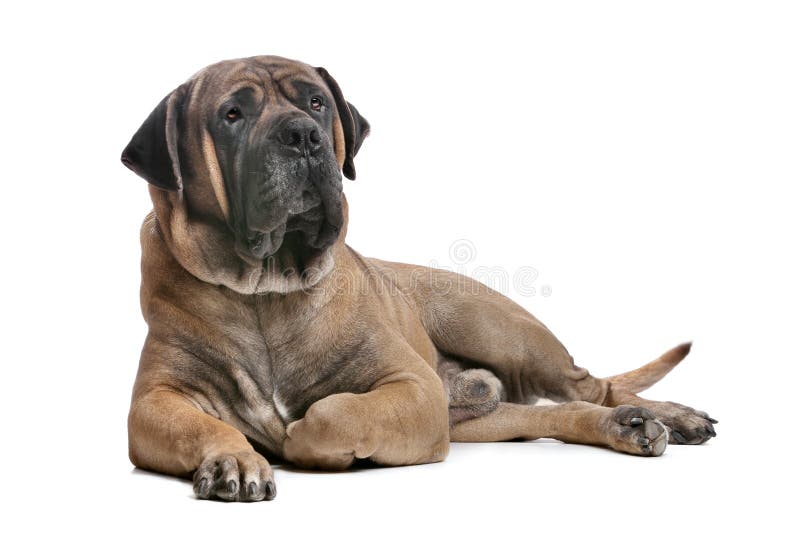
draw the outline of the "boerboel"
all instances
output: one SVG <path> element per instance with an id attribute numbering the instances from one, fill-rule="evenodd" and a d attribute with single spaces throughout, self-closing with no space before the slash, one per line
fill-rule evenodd
<path id="1" fill-rule="evenodd" d="M 569 353 L 544 325 L 509 299 L 468 278 L 450 272 L 366 258 L 345 244 L 348 216 L 341 175 L 355 179 L 354 159 L 370 127 L 326 70 L 279 57 L 263 56 L 221 62 L 203 69 L 164 98 L 137 131 L 121 156 L 123 164 L 148 181 L 154 209 L 142 224 L 141 305 L 148 327 L 129 415 L 129 455 L 136 467 L 192 478 L 197 497 L 237 501 L 273 499 L 277 492 L 267 454 L 306 468 L 341 470 L 364 458 L 381 465 L 410 465 L 444 460 L 451 441 L 493 441 L 550 437 L 566 442 L 599 445 L 635 455 L 659 456 L 669 443 L 701 444 L 716 434 L 709 415 L 678 404 L 646 400 L 635 395 L 661 378 L 689 352 L 688 344 L 677 347 L 639 370 L 602 380 L 575 365 Z M 559 405 L 536 405 L 537 399 L 550 399 Z"/>

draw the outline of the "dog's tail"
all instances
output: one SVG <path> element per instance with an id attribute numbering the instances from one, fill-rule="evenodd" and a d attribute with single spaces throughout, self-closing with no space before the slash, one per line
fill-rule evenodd
<path id="1" fill-rule="evenodd" d="M 679 345 L 668 351 L 655 360 L 635 370 L 607 378 L 614 386 L 632 393 L 638 393 L 647 389 L 660 380 L 684 359 L 691 349 L 691 342 Z"/>

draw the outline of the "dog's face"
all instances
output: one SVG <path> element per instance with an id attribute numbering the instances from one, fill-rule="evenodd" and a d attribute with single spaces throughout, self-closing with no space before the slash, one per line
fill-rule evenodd
<path id="1" fill-rule="evenodd" d="M 121 155 L 124 164 L 168 195 L 176 195 L 184 202 L 190 223 L 224 226 L 229 238 L 222 253 L 232 254 L 250 265 L 275 261 L 280 272 L 291 271 L 301 277 L 308 266 L 315 266 L 342 233 L 344 221 L 341 175 L 355 178 L 353 159 L 370 126 L 343 97 L 337 83 L 326 71 L 280 57 L 264 56 L 220 62 L 204 69 L 165 98 L 144 123 Z"/>

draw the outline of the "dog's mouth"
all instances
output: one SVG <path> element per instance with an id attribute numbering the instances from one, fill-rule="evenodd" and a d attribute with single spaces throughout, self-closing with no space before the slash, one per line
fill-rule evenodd
<path id="1" fill-rule="evenodd" d="M 250 230 L 247 234 L 245 242 L 237 246 L 238 252 L 251 260 L 262 262 L 264 267 L 272 271 L 278 271 L 287 276 L 294 274 L 304 277 L 309 275 L 308 271 L 313 267 L 325 252 L 337 239 L 341 229 L 341 224 L 338 220 L 331 221 L 321 205 L 303 213 L 290 215 L 284 223 L 270 230 Z"/>
<path id="2" fill-rule="evenodd" d="M 269 151 L 267 156 L 255 158 L 259 172 L 243 174 L 249 178 L 241 183 L 242 190 L 234 194 L 235 247 L 237 255 L 252 267 L 262 267 L 265 271 L 288 278 L 299 277 L 303 280 L 314 278 L 313 268 L 324 264 L 330 267 L 330 254 L 325 254 L 339 237 L 344 226 L 344 211 L 342 197 L 341 176 L 331 151 L 328 157 L 310 157 L 289 159 Z"/>

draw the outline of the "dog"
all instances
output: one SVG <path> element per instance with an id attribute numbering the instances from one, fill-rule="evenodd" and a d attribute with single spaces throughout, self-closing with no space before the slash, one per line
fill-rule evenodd
<path id="1" fill-rule="evenodd" d="M 349 213 L 342 178 L 356 179 L 354 159 L 370 129 L 368 121 L 345 98 L 336 80 L 325 70 L 273 55 L 219 62 L 203 69 L 166 96 L 145 120 L 122 153 L 122 163 L 148 182 L 153 208 L 141 228 L 142 261 L 141 307 L 148 327 L 132 397 L 128 421 L 130 460 L 139 468 L 190 478 L 197 498 L 236 501 L 271 500 L 277 493 L 268 455 L 305 468 L 343 470 L 362 458 L 386 467 L 444 461 L 451 441 L 494 441 L 551 437 L 565 442 L 598 445 L 641 456 L 660 456 L 668 443 L 699 444 L 715 436 L 714 418 L 681 404 L 645 400 L 638 395 L 677 365 L 691 349 L 684 343 L 636 371 L 599 379 L 576 365 L 567 350 L 542 323 L 506 297 L 457 273 L 366 258 L 345 244 Z M 543 398 L 558 404 L 536 405 Z"/>

